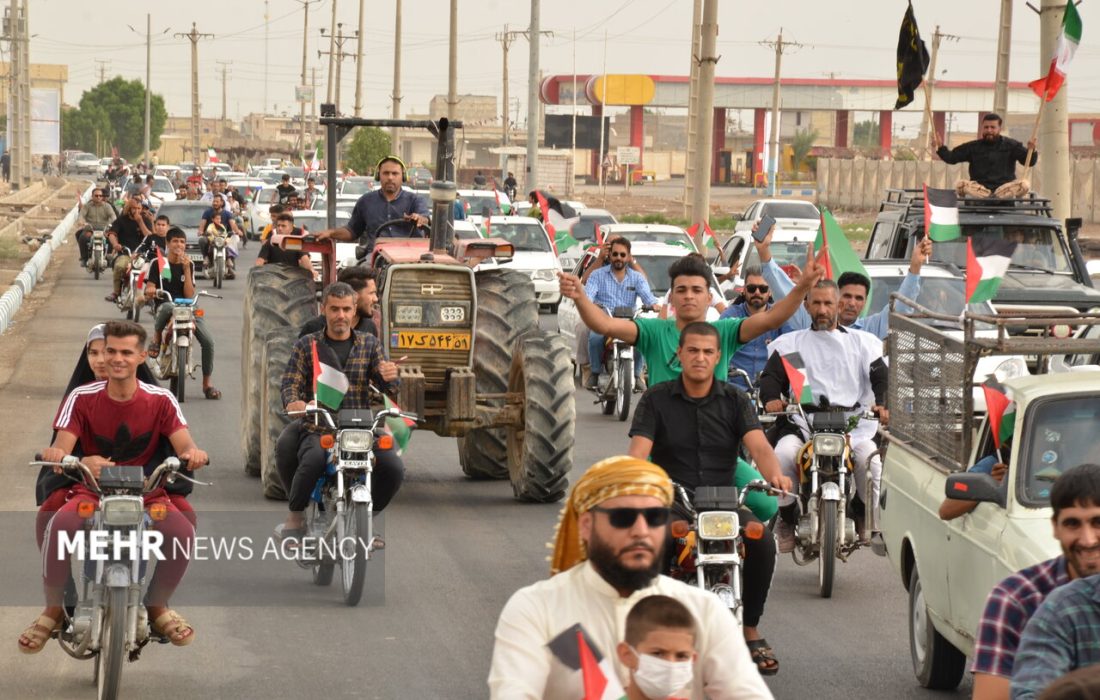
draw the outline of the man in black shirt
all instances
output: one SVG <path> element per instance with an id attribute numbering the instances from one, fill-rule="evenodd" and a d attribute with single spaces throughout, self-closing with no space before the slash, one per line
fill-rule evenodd
<path id="1" fill-rule="evenodd" d="M 375 324 L 374 309 L 378 302 L 378 298 L 375 271 L 365 266 L 346 267 L 339 271 L 337 281 L 347 283 L 357 293 L 356 316 L 353 322 L 353 330 L 378 337 L 377 329 Z M 299 337 L 325 329 L 325 318 L 323 314 L 306 322 L 300 330 Z"/>
<path id="2" fill-rule="evenodd" d="M 255 264 L 258 266 L 266 264 L 280 264 L 290 266 L 298 266 L 313 272 L 309 254 L 301 251 L 287 251 L 274 244 L 270 237 L 261 247 Z M 286 211 L 276 216 L 274 233 L 281 235 L 292 235 L 301 233 L 293 227 L 293 216 Z"/>
<path id="3" fill-rule="evenodd" d="M 107 296 L 106 301 L 115 302 L 121 292 L 123 279 L 126 275 L 130 261 L 129 255 L 124 253 L 123 248 L 128 248 L 131 252 L 138 249 L 145 237 L 151 234 L 152 223 L 151 218 L 144 210 L 139 198 L 131 197 L 125 201 L 123 212 L 111 225 L 107 231 L 108 241 L 117 256 L 114 262 L 113 279 L 113 294 Z"/>
<path id="4" fill-rule="evenodd" d="M 970 141 L 950 150 L 939 142 L 938 135 L 934 134 L 933 139 L 937 154 L 945 163 L 952 164 L 968 162 L 970 179 L 956 182 L 956 190 L 961 195 L 984 197 L 1009 198 L 1022 197 L 1029 192 L 1029 182 L 1015 177 L 1015 163 L 1026 165 L 1028 148 L 1032 151 L 1030 165 L 1034 167 L 1039 157 L 1032 139 L 1025 145 L 1001 134 L 1002 120 L 997 113 L 989 113 L 984 116 L 981 123 L 981 136 L 979 140 Z"/>
<path id="5" fill-rule="evenodd" d="M 160 214 L 154 219 L 152 234 L 146 237 L 136 250 L 135 253 L 148 261 L 156 259 L 156 252 L 158 248 L 163 256 L 167 254 L 167 235 L 170 225 L 170 221 L 168 215 Z"/>
<path id="6" fill-rule="evenodd" d="M 147 301 L 154 301 L 158 290 L 165 290 L 173 299 L 182 298 L 190 299 L 195 297 L 194 264 L 186 252 L 186 235 L 180 228 L 172 227 L 167 232 L 167 260 L 168 271 L 162 274 L 160 263 L 157 259 L 150 264 L 144 292 Z M 212 337 L 205 325 L 204 317 L 195 316 L 195 334 L 201 348 L 203 377 L 202 382 L 204 396 L 208 399 L 220 399 L 222 393 L 211 385 L 211 379 L 214 363 L 214 345 Z M 149 342 L 148 351 L 149 356 L 155 358 L 159 355 L 162 334 L 171 316 L 173 303 L 164 301 L 155 312 L 154 335 Z"/>
<path id="7" fill-rule="evenodd" d="M 290 196 L 296 193 L 296 188 L 290 181 L 290 174 L 284 174 L 281 179 L 281 183 L 276 188 L 278 193 L 279 203 L 286 204 L 289 200 Z"/>
<path id="8" fill-rule="evenodd" d="M 700 486 L 733 486 L 736 463 L 743 442 L 765 479 L 781 489 L 790 490 L 792 481 L 781 474 L 779 462 L 765 436 L 748 396 L 733 385 L 715 380 L 714 370 L 721 357 L 718 331 L 707 322 L 692 322 L 682 330 L 676 355 L 683 369 L 679 379 L 656 384 L 645 393 L 638 404 L 630 431 L 631 440 L 629 454 L 640 459 L 649 459 L 664 469 L 673 481 L 691 491 Z M 754 661 L 763 675 L 774 675 L 778 670 L 778 663 L 773 652 L 757 630 L 774 572 L 776 553 L 774 536 L 767 528 L 762 539 L 743 539 L 746 552 L 742 572 L 743 579 L 744 635 Z M 747 508 L 741 508 L 738 513 L 742 524 L 760 520 Z"/>

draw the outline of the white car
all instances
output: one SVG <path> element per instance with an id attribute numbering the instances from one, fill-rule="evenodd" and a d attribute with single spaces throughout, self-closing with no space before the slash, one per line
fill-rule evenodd
<path id="1" fill-rule="evenodd" d="M 107 157 L 109 158 L 101 158 L 97 167 L 97 175 L 101 178 L 105 176 L 107 170 L 113 162 L 113 158 Z"/>
<path id="2" fill-rule="evenodd" d="M 482 231 L 479 227 L 468 221 L 464 220 L 457 220 L 453 222 L 453 228 L 456 239 L 475 239 L 483 237 Z"/>
<path id="3" fill-rule="evenodd" d="M 150 196 L 154 208 L 159 207 L 162 203 L 177 200 L 176 189 L 172 182 L 167 177 L 161 176 L 154 176 L 154 180 L 151 187 Z"/>
<path id="4" fill-rule="evenodd" d="M 596 245 L 620 236 L 630 241 L 632 245 L 643 242 L 669 244 L 679 246 L 686 252 L 697 252 L 693 239 L 683 228 L 674 225 L 629 223 L 599 225 L 596 230 Z M 579 245 L 574 245 L 566 250 L 559 250 L 559 256 L 564 268 L 568 262 L 572 267 L 579 258 L 582 252 L 593 243 L 581 241 Z"/>
<path id="5" fill-rule="evenodd" d="M 755 202 L 746 210 L 741 219 L 735 226 L 734 232 L 751 232 L 752 226 L 766 214 L 776 219 L 776 229 L 802 229 L 811 228 L 816 230 L 820 224 L 820 212 L 816 206 L 810 202 L 799 200 L 777 199 L 762 199 Z"/>
<path id="6" fill-rule="evenodd" d="M 536 297 L 540 306 L 547 307 L 552 313 L 557 311 L 561 298 L 558 276 L 562 269 L 549 236 L 542 224 L 533 218 L 520 216 L 495 216 L 489 218 L 486 233 L 486 237 L 503 239 L 513 244 L 515 251 L 512 261 L 503 264 L 508 267 L 529 274 L 535 287 Z M 481 264 L 480 269 L 496 265 L 495 261 Z"/>
<path id="7" fill-rule="evenodd" d="M 514 214 L 511 201 L 504 192 L 491 190 L 458 190 L 458 197 L 462 204 L 466 219 L 476 226 L 483 226 L 483 212 L 487 207 L 491 216 L 510 215 Z"/>
<path id="8" fill-rule="evenodd" d="M 296 210 L 291 212 L 294 218 L 294 227 L 301 229 L 304 233 L 321 231 L 329 228 L 326 212 L 314 210 Z M 336 241 L 336 259 L 338 268 L 356 265 L 356 242 Z M 315 275 L 315 280 L 319 281 L 321 277 L 322 258 L 320 253 L 311 253 L 310 255 Z M 338 210 L 335 223 L 335 227 L 346 226 L 351 216 Z"/>
<path id="9" fill-rule="evenodd" d="M 632 243 L 632 258 L 644 271 L 652 292 L 659 299 L 668 292 L 670 285 L 668 270 L 671 265 L 689 252 L 683 246 L 654 242 Z M 576 329 L 579 319 L 574 300 L 563 298 L 558 309 L 558 328 L 560 333 L 566 340 L 575 359 L 576 345 Z M 587 252 L 572 268 L 572 272 L 579 277 L 592 265 L 599 253 L 594 249 Z"/>
<path id="10" fill-rule="evenodd" d="M 733 235 L 723 244 L 721 253 L 714 256 L 711 261 L 711 268 L 717 276 L 727 274 L 734 260 L 739 266 L 738 276 L 720 283 L 720 288 L 725 297 L 730 299 L 738 294 L 744 282 L 744 270 L 752 266 L 760 266 L 760 260 L 755 246 L 751 244 L 751 232 L 741 231 Z M 774 259 L 782 268 L 793 265 L 801 269 L 805 264 L 808 247 L 814 243 L 817 235 L 817 229 L 779 229 L 778 224 L 772 235 L 770 250 Z"/>
<path id="11" fill-rule="evenodd" d="M 77 174 L 98 174 L 99 170 L 100 158 L 90 153 L 78 153 L 70 159 L 67 166 L 70 173 Z"/>
<path id="12" fill-rule="evenodd" d="M 375 183 L 374 178 L 367 176 L 355 176 L 346 178 L 340 182 L 337 191 L 337 204 L 346 203 L 352 206 L 358 201 L 361 196 L 375 189 Z"/>

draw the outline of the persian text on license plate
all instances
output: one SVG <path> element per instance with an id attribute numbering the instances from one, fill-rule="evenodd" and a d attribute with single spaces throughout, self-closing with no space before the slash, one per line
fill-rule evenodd
<path id="1" fill-rule="evenodd" d="M 421 331 L 398 331 L 391 333 L 391 347 L 401 349 L 455 350 L 469 350 L 471 337 L 469 332 L 443 332 Z"/>

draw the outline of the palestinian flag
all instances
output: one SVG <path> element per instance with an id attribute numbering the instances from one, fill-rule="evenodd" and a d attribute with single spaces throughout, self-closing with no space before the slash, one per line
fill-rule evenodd
<path id="1" fill-rule="evenodd" d="M 925 43 L 920 36 L 911 1 L 902 20 L 896 54 L 896 66 L 898 93 L 895 109 L 900 109 L 913 102 L 915 89 L 921 85 L 925 73 L 929 67 L 930 59 Z"/>
<path id="2" fill-rule="evenodd" d="M 703 231 L 702 240 L 704 250 L 717 250 L 717 239 L 707 220 L 701 223 Z M 687 229 L 687 233 L 695 240 L 699 231 L 700 223 L 698 222 Z"/>
<path id="3" fill-rule="evenodd" d="M 314 338 L 311 340 L 312 350 L 314 386 L 314 396 L 317 402 L 333 410 L 338 410 L 342 401 L 350 386 L 347 377 L 338 367 L 338 361 L 332 349 L 323 344 L 319 346 Z M 320 354 L 326 355 L 323 359 Z"/>
<path id="4" fill-rule="evenodd" d="M 157 261 L 160 278 L 166 281 L 172 281 L 172 272 L 169 264 L 167 260 L 164 256 L 159 246 L 155 246 L 156 248 Z"/>
<path id="5" fill-rule="evenodd" d="M 999 449 L 1012 437 L 1014 430 L 1016 407 L 1015 402 L 1009 398 L 1006 388 L 991 375 L 982 385 L 985 398 L 990 430 L 995 443 L 995 447 Z"/>
<path id="6" fill-rule="evenodd" d="M 1053 99 L 1065 81 L 1066 73 L 1078 47 L 1082 32 L 1082 21 L 1072 0 L 1065 5 L 1060 33 L 1054 55 L 1051 60 L 1048 75 L 1029 83 L 1029 87 L 1042 99 L 1049 102 Z"/>
<path id="7" fill-rule="evenodd" d="M 582 700 L 620 700 L 627 697 L 615 671 L 611 658 L 603 656 L 589 635 L 580 624 L 574 624 L 550 641 L 547 645 L 553 654 L 567 667 L 582 674 L 583 692 Z"/>
<path id="8" fill-rule="evenodd" d="M 401 417 L 388 417 L 386 421 L 386 427 L 394 439 L 396 452 L 399 456 L 403 454 L 407 447 L 411 439 L 411 432 L 416 423 L 411 420 Z M 400 411 L 400 407 L 387 396 L 384 396 L 384 405 L 386 409 L 396 409 Z"/>
<path id="9" fill-rule="evenodd" d="M 574 247 L 583 245 L 578 240 L 573 237 L 568 229 L 564 229 L 560 231 L 555 232 L 552 226 L 545 224 L 544 225 L 551 234 L 557 253 L 560 254 L 566 252 Z"/>
<path id="10" fill-rule="evenodd" d="M 799 353 L 795 352 L 780 356 L 790 386 L 789 395 L 792 402 L 800 404 L 810 404 L 814 402 L 812 391 L 805 373 L 804 362 Z"/>
<path id="11" fill-rule="evenodd" d="M 846 272 L 856 272 L 871 280 L 858 254 L 853 250 L 842 229 L 828 210 L 823 208 L 821 212 L 821 224 L 813 249 L 819 251 L 818 263 L 825 267 L 827 277 L 836 280 Z M 864 315 L 870 307 L 871 294 L 869 289 L 863 313 Z"/>
<path id="12" fill-rule="evenodd" d="M 554 227 L 549 223 L 549 214 L 550 206 L 549 202 L 543 193 L 539 190 L 535 190 L 536 198 L 540 212 L 542 222 L 553 240 L 557 239 Z"/>
<path id="13" fill-rule="evenodd" d="M 961 237 L 961 229 L 959 222 L 957 195 L 954 190 L 949 190 L 929 188 L 924 184 L 924 195 L 925 233 L 933 242 L 941 242 L 955 240 Z"/>
<path id="14" fill-rule="evenodd" d="M 989 301 L 995 297 L 1000 284 L 1010 265 L 1012 256 L 1016 247 L 1016 242 L 987 236 L 973 237 L 967 238 L 966 295 L 968 304 Z"/>

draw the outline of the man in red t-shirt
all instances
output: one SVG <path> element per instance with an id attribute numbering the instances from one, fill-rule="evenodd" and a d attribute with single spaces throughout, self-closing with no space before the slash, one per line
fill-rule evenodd
<path id="1" fill-rule="evenodd" d="M 108 379 L 76 388 L 64 401 L 55 420 L 56 435 L 52 446 L 42 451 L 42 460 L 58 462 L 71 453 L 78 441 L 85 456 L 80 458 L 97 479 L 104 465 L 143 465 L 147 470 L 163 439 L 167 439 L 181 460 L 186 460 L 193 471 L 207 464 L 207 454 L 196 446 L 177 402 L 169 391 L 137 380 L 137 367 L 145 361 L 146 332 L 139 324 L 127 321 L 111 321 L 105 326 Z M 171 503 L 162 487 L 145 495 L 146 503 L 164 503 L 169 515 L 154 525 L 164 536 L 164 560 L 157 562 L 146 599 L 151 626 L 178 647 L 191 643 L 195 630 L 167 604 L 185 572 L 195 531 L 189 521 Z M 42 614 L 20 637 L 19 646 L 23 653 L 37 653 L 63 618 L 63 590 L 70 569 L 69 558 L 58 556 L 62 531 L 71 535 L 84 525 L 77 511 L 81 501 L 97 502 L 97 494 L 77 485 L 67 503 L 60 508 L 49 524 L 47 544 L 43 549 L 46 606 Z"/>

